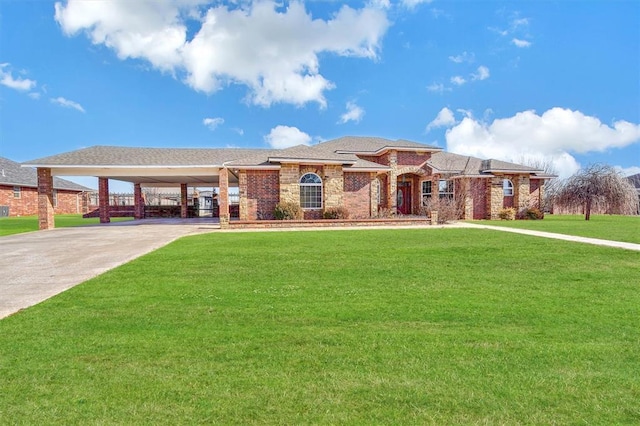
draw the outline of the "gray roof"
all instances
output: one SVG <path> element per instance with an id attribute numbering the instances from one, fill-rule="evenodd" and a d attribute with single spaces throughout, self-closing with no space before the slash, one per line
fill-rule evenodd
<path id="1" fill-rule="evenodd" d="M 400 139 L 395 141 L 377 137 L 348 136 L 320 143 L 316 146 L 322 149 L 338 152 L 359 153 L 367 153 L 374 154 L 382 152 L 388 149 L 425 150 L 426 151 L 440 151 L 443 149 L 438 147 Z"/>
<path id="2" fill-rule="evenodd" d="M 427 165 L 441 172 L 473 176 L 489 175 L 494 172 L 515 173 L 528 173 L 539 174 L 543 171 L 534 168 L 504 161 L 492 159 L 484 160 L 474 157 L 444 152 L 437 152 L 432 155 L 430 160 L 427 161 Z"/>
<path id="3" fill-rule="evenodd" d="M 4 157 L 0 157 L 0 185 L 27 187 L 37 187 L 37 171 L 32 168 L 21 167 L 20 163 L 15 162 Z M 54 177 L 53 180 L 54 189 L 77 191 L 92 191 L 92 189 L 58 177 Z"/>
<path id="4" fill-rule="evenodd" d="M 87 166 L 193 166 L 198 165 L 219 166 L 228 161 L 256 154 L 257 152 L 265 150 L 230 148 L 224 149 L 198 148 L 148 148 L 105 146 L 93 146 L 91 147 L 33 160 L 23 163 L 28 165 L 39 166 L 76 166 L 80 165 Z"/>

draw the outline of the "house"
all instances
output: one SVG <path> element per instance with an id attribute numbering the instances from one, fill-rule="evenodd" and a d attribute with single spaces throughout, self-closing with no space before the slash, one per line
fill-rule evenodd
<path id="1" fill-rule="evenodd" d="M 639 173 L 627 177 L 627 179 L 634 187 L 638 196 L 638 206 L 636 212 L 638 214 L 640 214 L 640 173 Z"/>
<path id="2" fill-rule="evenodd" d="M 219 214 L 221 227 L 229 226 L 229 189 L 236 187 L 239 194 L 239 221 L 248 221 L 272 218 L 276 204 L 282 202 L 297 203 L 303 208 L 305 219 L 319 219 L 327 209 L 345 208 L 353 219 L 378 217 L 381 212 L 405 215 L 421 214 L 431 201 L 457 198 L 462 204 L 461 217 L 468 219 L 497 219 L 499 211 L 506 206 L 521 209 L 541 206 L 545 181 L 553 177 L 531 167 L 495 160 L 486 160 L 444 152 L 442 148 L 405 140 L 391 140 L 375 137 L 358 137 L 348 136 L 310 146 L 301 145 L 284 149 L 185 149 L 96 146 L 29 161 L 22 165 L 37 168 L 40 188 L 45 199 L 40 214 L 44 224 L 48 224 L 51 213 L 46 200 L 49 196 L 52 176 L 85 175 L 99 177 L 100 206 L 108 206 L 109 178 L 134 183 L 135 218 L 144 217 L 141 186 L 180 186 L 182 196 L 182 217 L 187 217 L 187 187 L 215 187 L 219 196 Z M 101 208 L 101 221 L 109 222 L 108 208 Z"/>
<path id="3" fill-rule="evenodd" d="M 21 216 L 38 214 L 38 182 L 36 170 L 22 167 L 19 163 L 0 157 L 0 216 Z M 53 180 L 51 196 L 52 207 L 55 214 L 68 214 L 81 213 L 86 201 L 87 193 L 94 190 L 56 176 Z"/>

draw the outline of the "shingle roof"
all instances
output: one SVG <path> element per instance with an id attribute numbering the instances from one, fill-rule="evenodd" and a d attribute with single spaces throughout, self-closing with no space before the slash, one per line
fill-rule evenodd
<path id="1" fill-rule="evenodd" d="M 437 152 L 432 155 L 427 165 L 439 171 L 464 175 L 487 175 L 497 171 L 508 173 L 508 172 L 519 173 L 541 173 L 542 171 L 534 168 L 513 163 L 492 159 L 484 160 L 474 157 L 444 152 Z"/>
<path id="2" fill-rule="evenodd" d="M 264 150 L 231 148 L 223 149 L 215 149 L 205 148 L 201 149 L 181 148 L 148 148 L 105 146 L 93 146 L 87 148 L 29 161 L 23 164 L 38 166 L 171 166 L 221 166 L 224 162 L 250 156 Z"/>
<path id="3" fill-rule="evenodd" d="M 374 154 L 385 150 L 394 148 L 418 150 L 437 151 L 443 150 L 442 148 L 415 142 L 400 139 L 395 141 L 377 137 L 348 136 L 320 143 L 316 146 L 322 149 L 338 152 L 361 153 L 367 153 Z"/>
<path id="4" fill-rule="evenodd" d="M 15 162 L 4 157 L 0 157 L 0 185 L 5 185 L 27 187 L 37 187 L 37 171 L 31 168 L 21 167 L 20 163 Z M 92 191 L 92 189 L 58 177 L 54 177 L 53 180 L 54 189 L 78 191 Z"/>

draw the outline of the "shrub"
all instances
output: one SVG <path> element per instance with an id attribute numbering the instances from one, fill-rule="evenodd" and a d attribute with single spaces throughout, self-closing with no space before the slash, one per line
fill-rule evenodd
<path id="1" fill-rule="evenodd" d="M 347 219 L 349 218 L 349 214 L 347 209 L 341 206 L 339 207 L 335 207 L 326 209 L 323 213 L 323 218 L 326 219 Z"/>
<path id="2" fill-rule="evenodd" d="M 514 208 L 510 207 L 509 208 L 505 208 L 501 209 L 498 213 L 499 218 L 503 220 L 514 220 L 515 218 L 516 212 Z"/>
<path id="3" fill-rule="evenodd" d="M 438 224 L 443 224 L 460 219 L 462 217 L 463 205 L 463 200 L 460 198 L 433 198 L 426 201 L 420 211 L 429 216 L 433 210 L 438 212 Z"/>
<path id="4" fill-rule="evenodd" d="M 525 220 L 537 220 L 542 219 L 544 218 L 544 214 L 537 208 L 524 208 L 526 209 L 521 209 L 516 216 L 516 219 Z"/>
<path id="5" fill-rule="evenodd" d="M 391 209 L 384 207 L 380 207 L 376 216 L 378 218 L 390 218 L 396 216 L 392 213 Z"/>
<path id="6" fill-rule="evenodd" d="M 280 220 L 302 220 L 304 216 L 302 209 L 299 204 L 291 202 L 282 202 L 277 204 L 274 211 L 274 215 L 275 219 Z"/>

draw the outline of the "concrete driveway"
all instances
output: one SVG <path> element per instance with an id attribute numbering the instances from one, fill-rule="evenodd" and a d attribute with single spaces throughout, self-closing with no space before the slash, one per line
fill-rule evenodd
<path id="1" fill-rule="evenodd" d="M 105 225 L 55 229 L 0 237 L 0 319 L 20 310 L 36 304 L 104 272 L 163 246 L 176 239 L 187 235 L 213 231 L 219 227 L 210 220 L 206 222 L 202 221 L 167 220 L 157 221 L 151 220 L 120 222 Z"/>

